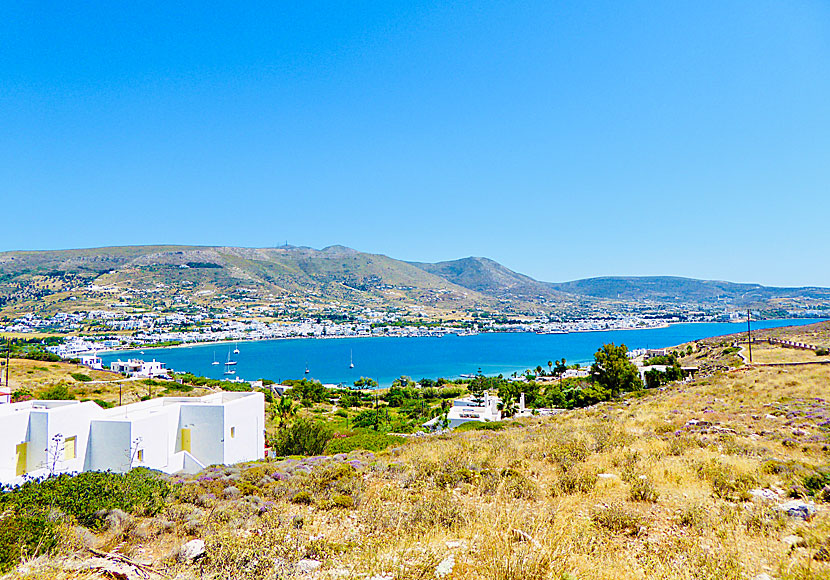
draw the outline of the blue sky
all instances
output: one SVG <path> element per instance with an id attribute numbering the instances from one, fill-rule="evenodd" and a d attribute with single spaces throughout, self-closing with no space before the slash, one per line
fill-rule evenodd
<path id="1" fill-rule="evenodd" d="M 830 201 L 830 3 L 717 0 L 688 2 L 327 2 L 154 5 L 6 3 L 0 23 L 0 250 L 166 243 L 257 246 L 341 244 L 402 259 L 434 261 L 480 254 L 542 280 L 555 281 L 602 275 L 678 275 L 782 285 L 830 285 L 828 216 Z"/>

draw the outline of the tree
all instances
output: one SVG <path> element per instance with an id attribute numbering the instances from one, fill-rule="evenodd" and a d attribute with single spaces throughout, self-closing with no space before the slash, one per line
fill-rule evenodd
<path id="1" fill-rule="evenodd" d="M 289 396 L 283 396 L 276 403 L 272 404 L 272 410 L 277 420 L 277 425 L 280 430 L 287 428 L 293 418 L 297 416 L 298 406 Z"/>
<path id="2" fill-rule="evenodd" d="M 597 350 L 594 356 L 595 360 L 591 367 L 591 376 L 593 381 L 608 391 L 612 397 L 624 392 L 628 392 L 641 389 L 642 385 L 637 368 L 630 360 L 627 355 L 627 348 L 624 344 L 616 347 L 614 343 L 610 343 Z"/>
<path id="3" fill-rule="evenodd" d="M 379 384 L 373 379 L 365 377 L 362 377 L 354 382 L 354 386 L 358 388 L 368 388 L 366 389 L 376 388 Z"/>
<path id="4" fill-rule="evenodd" d="M 547 360 L 547 365 L 549 368 L 549 373 L 552 377 L 552 369 L 553 363 L 550 359 L 548 362 Z"/>

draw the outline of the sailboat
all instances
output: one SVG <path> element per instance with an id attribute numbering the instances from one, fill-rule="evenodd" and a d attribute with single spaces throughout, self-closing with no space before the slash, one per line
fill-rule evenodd
<path id="1" fill-rule="evenodd" d="M 349 367 L 350 369 L 354 368 L 353 357 L 353 353 L 351 349 L 350 351 L 350 363 Z"/>
<path id="2" fill-rule="evenodd" d="M 239 354 L 240 352 L 238 348 L 238 343 L 236 343 L 235 348 L 233 352 L 235 354 Z"/>
<path id="3" fill-rule="evenodd" d="M 309 374 L 310 370 L 309 372 L 308 364 L 307 365 L 306 363 L 305 374 Z"/>
<path id="4" fill-rule="evenodd" d="M 231 360 L 231 353 L 229 349 L 228 356 L 226 363 L 225 362 L 226 366 L 236 365 L 238 363 L 235 361 Z"/>
<path id="5" fill-rule="evenodd" d="M 220 362 L 216 360 L 215 352 L 214 350 L 213 357 L 214 359 L 212 363 L 210 364 L 215 365 L 219 365 L 220 363 Z"/>

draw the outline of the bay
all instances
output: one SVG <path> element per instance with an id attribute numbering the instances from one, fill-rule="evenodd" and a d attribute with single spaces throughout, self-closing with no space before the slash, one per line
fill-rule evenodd
<path id="1" fill-rule="evenodd" d="M 213 359 L 225 363 L 229 354 L 237 362 L 235 375 L 248 381 L 263 378 L 279 381 L 287 379 L 311 378 L 326 383 L 351 385 L 361 377 L 372 377 L 382 386 L 388 386 L 402 374 L 414 378 L 455 378 L 480 371 L 487 375 L 508 375 L 541 365 L 546 369 L 547 363 L 564 357 L 568 363 L 590 364 L 595 351 L 605 343 L 625 344 L 629 349 L 670 347 L 693 340 L 746 331 L 746 323 L 682 323 L 654 329 L 583 332 L 564 334 L 506 333 L 484 333 L 467 336 L 447 335 L 439 337 L 387 337 L 280 339 L 233 343 L 203 344 L 164 348 L 112 352 L 101 355 L 106 366 L 118 359 L 136 358 L 161 360 L 171 369 L 217 379 L 227 379 L 224 364 L 213 365 Z M 753 329 L 800 325 L 815 323 L 817 319 L 754 320 Z M 232 353 L 238 343 L 240 353 Z M 355 368 L 349 368 L 351 358 Z"/>

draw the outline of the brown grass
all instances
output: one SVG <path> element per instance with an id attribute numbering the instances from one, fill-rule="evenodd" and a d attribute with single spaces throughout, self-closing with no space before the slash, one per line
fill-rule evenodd
<path id="1" fill-rule="evenodd" d="M 807 523 L 784 515 L 749 493 L 756 488 L 803 491 L 803 476 L 830 464 L 827 438 L 829 366 L 754 368 L 717 374 L 694 383 L 675 385 L 639 398 L 598 405 L 496 432 L 471 432 L 421 438 L 374 457 L 359 454 L 366 464 L 358 474 L 338 468 L 318 467 L 311 476 L 292 474 L 288 479 L 270 482 L 263 476 L 281 468 L 273 463 L 238 466 L 234 481 L 192 482 L 172 501 L 164 518 L 171 525 L 155 524 L 141 534 L 142 522 L 123 532 L 107 531 L 95 541 L 153 560 L 175 578 L 276 578 L 289 572 L 300 558 L 314 558 L 324 563 L 314 578 L 386 577 L 401 580 L 435 578 L 436 567 L 452 555 L 452 579 L 583 579 L 587 580 L 657 578 L 673 580 L 752 578 L 762 572 L 781 579 L 830 578 L 830 510 L 819 502 L 820 513 Z M 171 549 L 194 537 L 206 538 L 209 558 L 196 565 L 179 564 L 169 557 Z M 66 561 L 54 556 L 45 569 L 28 577 L 61 577 Z M 293 503 L 290 499 L 303 490 L 311 497 L 308 503 Z M 241 495 L 229 498 L 222 490 L 233 483 Z M 794 534 L 802 538 L 793 548 L 781 539 Z M 265 502 L 274 502 L 264 516 L 257 508 Z M 352 502 L 332 502 L 333 497 L 351 496 Z"/>

